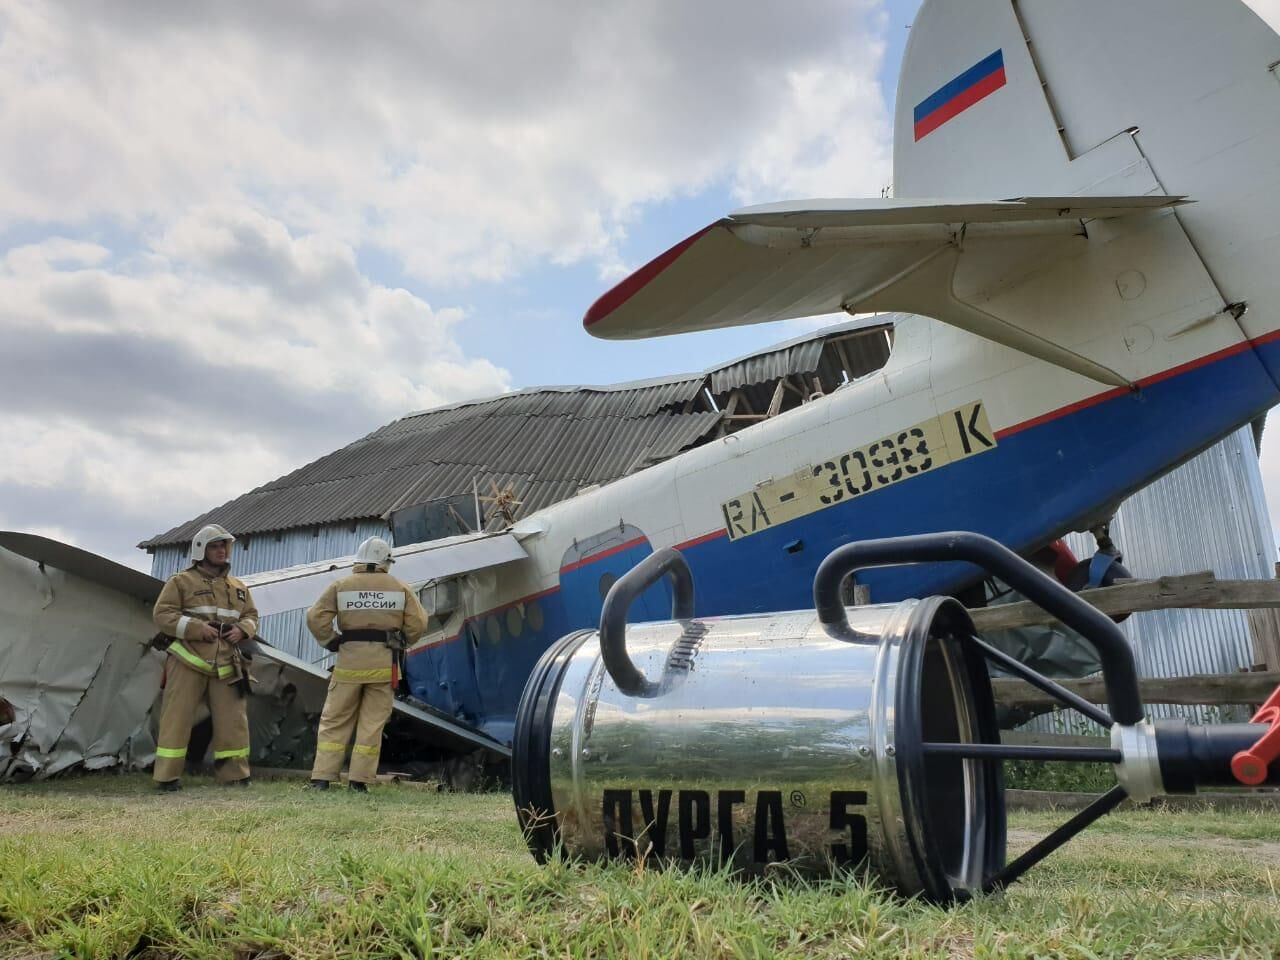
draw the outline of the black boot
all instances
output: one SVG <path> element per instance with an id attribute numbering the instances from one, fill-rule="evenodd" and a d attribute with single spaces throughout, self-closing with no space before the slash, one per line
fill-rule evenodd
<path id="1" fill-rule="evenodd" d="M 311 779 L 309 785 L 309 789 L 320 791 L 328 790 L 330 785 L 328 780 L 320 779 Z"/>
<path id="2" fill-rule="evenodd" d="M 229 781 L 228 785 L 238 787 L 249 787 L 252 781 L 250 777 L 246 777 L 237 780 Z"/>
<path id="3" fill-rule="evenodd" d="M 367 793 L 367 786 L 365 783 L 357 781 L 349 781 L 349 789 L 352 791 L 362 793 Z"/>
<path id="4" fill-rule="evenodd" d="M 175 780 L 166 781 L 157 783 L 157 790 L 161 792 L 178 792 L 181 788 L 180 780 L 175 779 Z"/>

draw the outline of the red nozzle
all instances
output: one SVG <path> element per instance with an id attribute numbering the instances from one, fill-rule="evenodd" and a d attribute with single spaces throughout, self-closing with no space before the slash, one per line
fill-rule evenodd
<path id="1" fill-rule="evenodd" d="M 1277 688 L 1249 722 L 1257 724 L 1269 724 L 1270 728 L 1249 750 L 1238 752 L 1231 761 L 1232 772 L 1239 782 L 1248 786 L 1258 786 L 1267 780 L 1269 764 L 1280 755 L 1280 688 Z"/>

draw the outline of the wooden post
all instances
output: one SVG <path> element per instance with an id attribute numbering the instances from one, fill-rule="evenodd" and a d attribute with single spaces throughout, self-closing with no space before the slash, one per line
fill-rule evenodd
<path id="1" fill-rule="evenodd" d="M 1255 664 L 1262 665 L 1266 671 L 1280 671 L 1280 611 L 1273 609 L 1249 609 L 1247 613 L 1248 625 L 1253 644 Z"/>
<path id="2" fill-rule="evenodd" d="M 777 416 L 781 410 L 784 392 L 783 380 L 781 378 L 777 384 L 770 404 L 767 411 L 766 417 L 771 418 Z"/>

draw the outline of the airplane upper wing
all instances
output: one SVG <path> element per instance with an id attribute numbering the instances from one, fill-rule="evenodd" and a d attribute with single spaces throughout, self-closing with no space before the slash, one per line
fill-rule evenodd
<path id="1" fill-rule="evenodd" d="M 390 571 L 414 587 L 428 581 L 527 558 L 527 553 L 512 533 L 495 534 L 473 533 L 395 548 L 392 553 L 396 561 Z M 261 616 L 310 606 L 328 583 L 350 574 L 354 558 L 347 557 L 241 577 L 253 589 L 253 598 Z"/>
<path id="2" fill-rule="evenodd" d="M 717 221 L 658 256 L 600 297 L 585 314 L 584 325 L 591 334 L 606 339 L 632 339 L 845 311 L 898 310 L 927 314 L 1106 382 L 1125 383 L 1118 375 L 1038 337 L 953 301 L 951 286 L 958 251 L 992 238 L 1041 237 L 1075 233 L 1086 236 L 1086 222 L 1152 211 L 1186 202 L 1182 196 L 1149 195 L 1118 197 L 1032 197 L 1009 200 L 812 200 L 747 207 Z"/>

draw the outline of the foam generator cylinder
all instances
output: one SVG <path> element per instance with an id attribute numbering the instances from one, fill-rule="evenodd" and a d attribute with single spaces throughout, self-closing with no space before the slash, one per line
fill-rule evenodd
<path id="1" fill-rule="evenodd" d="M 600 630 L 570 633 L 546 652 L 532 673 L 518 709 L 512 760 L 516 809 L 534 855 L 670 863 L 728 863 L 746 872 L 767 872 L 774 864 L 821 876 L 861 863 L 899 891 L 943 903 L 964 897 L 1005 864 L 1005 822 L 1000 765 L 957 756 L 925 756 L 922 743 L 998 743 L 989 675 L 982 656 L 960 640 L 974 633 L 967 611 L 953 599 L 937 598 L 849 609 L 827 624 L 813 611 L 693 620 L 692 583 L 681 555 L 668 549 L 654 554 L 617 582 L 606 599 Z M 632 600 L 664 576 L 673 580 L 673 622 L 627 625 L 625 616 Z"/>

